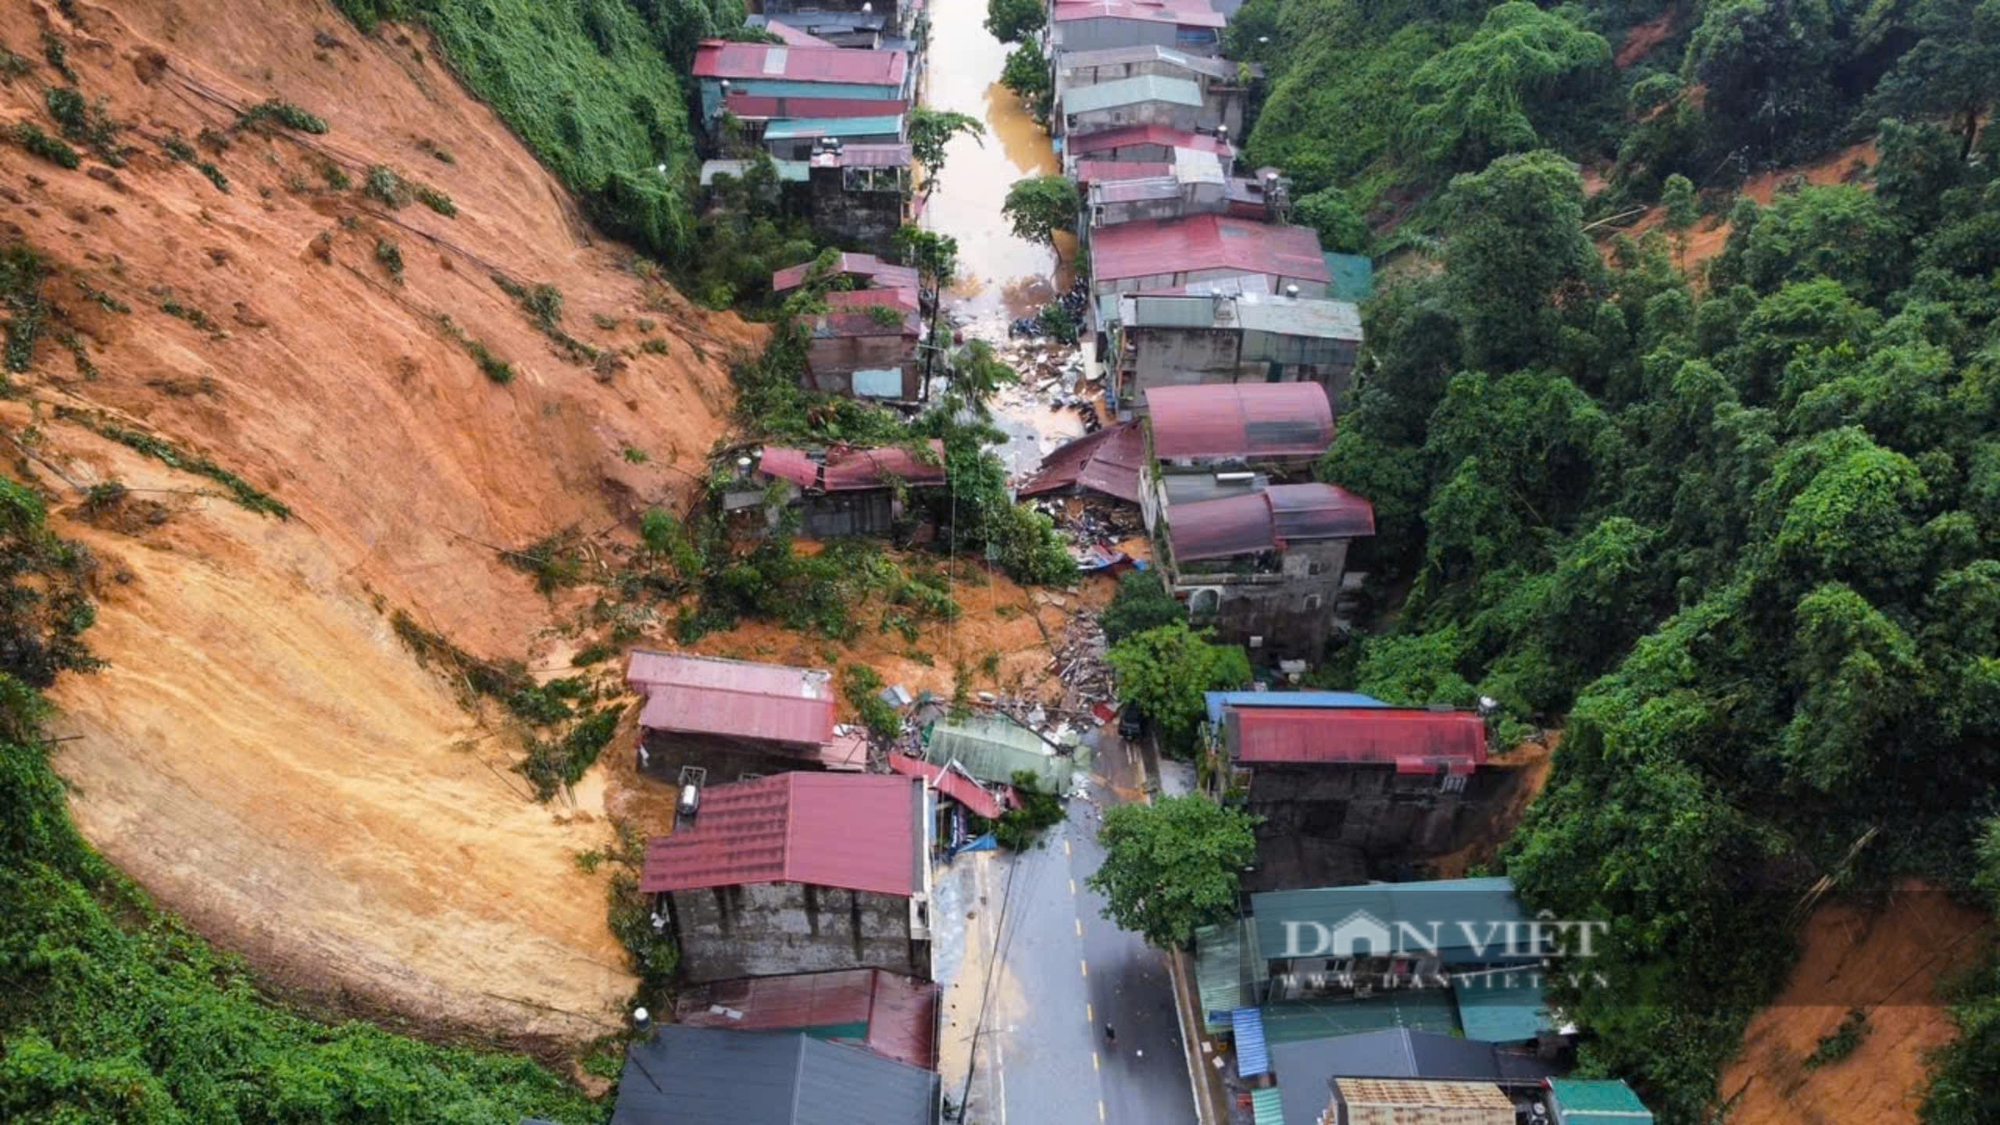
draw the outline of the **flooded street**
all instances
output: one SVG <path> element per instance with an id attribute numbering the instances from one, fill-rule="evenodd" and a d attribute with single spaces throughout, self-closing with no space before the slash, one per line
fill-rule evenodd
<path id="1" fill-rule="evenodd" d="M 949 146 L 938 189 L 930 196 L 922 221 L 925 227 L 957 238 L 959 245 L 959 280 L 946 307 L 958 312 L 968 335 L 1001 341 L 1009 318 L 1032 314 L 1053 297 L 1054 256 L 1046 247 L 1014 237 L 1001 210 L 1007 192 L 1016 179 L 1059 171 L 1049 137 L 999 79 L 1009 49 L 985 31 L 986 0 L 935 0 L 931 7 L 931 49 L 924 102 L 932 108 L 962 112 L 986 123 L 985 138 L 957 137 Z"/>

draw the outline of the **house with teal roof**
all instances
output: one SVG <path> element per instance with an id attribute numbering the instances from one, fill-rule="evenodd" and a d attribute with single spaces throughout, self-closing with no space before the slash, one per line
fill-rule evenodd
<path id="1" fill-rule="evenodd" d="M 1581 1079 L 1548 1079 L 1549 1108 L 1557 1125 L 1653 1125 L 1654 1115 L 1621 1079 Z"/>

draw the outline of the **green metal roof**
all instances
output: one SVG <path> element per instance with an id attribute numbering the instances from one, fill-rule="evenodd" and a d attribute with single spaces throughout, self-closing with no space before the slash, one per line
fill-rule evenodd
<path id="1" fill-rule="evenodd" d="M 1365 998 L 1344 997 L 1273 1002 L 1264 1006 L 1263 1015 L 1267 1044 L 1290 1043 L 1400 1027 L 1443 1034 L 1457 1034 L 1459 1029 L 1455 1019 L 1453 1002 L 1445 989 L 1393 989 Z"/>
<path id="2" fill-rule="evenodd" d="M 1286 1125 L 1278 1087 L 1266 1087 L 1252 1090 L 1251 1095 L 1254 1125 Z"/>
<path id="3" fill-rule="evenodd" d="M 1012 783 L 1014 773 L 1021 770 L 1035 774 L 1041 787 L 1048 792 L 1067 793 L 1075 766 L 1071 759 L 1055 756 L 1038 734 L 1004 717 L 975 717 L 958 723 L 940 722 L 932 726 L 927 739 L 926 760 L 940 766 L 955 759 L 976 778 L 991 783 Z"/>
<path id="4" fill-rule="evenodd" d="M 1313 952 L 1321 931 L 1305 928 L 1316 923 L 1336 942 L 1343 940 L 1342 926 L 1363 924 L 1388 930 L 1394 943 L 1407 943 L 1410 939 L 1396 928 L 1407 925 L 1426 937 L 1434 937 L 1439 954 L 1448 962 L 1532 960 L 1521 952 L 1511 956 L 1504 947 L 1505 929 L 1496 947 L 1476 954 L 1474 942 L 1502 924 L 1526 923 L 1529 919 L 1514 894 L 1511 880 L 1505 877 L 1384 884 L 1369 884 L 1262 893 L 1252 897 L 1260 954 L 1268 961 L 1300 955 L 1289 946 L 1292 930 L 1288 923 L 1298 923 L 1305 956 L 1326 956 L 1328 951 Z"/>
<path id="5" fill-rule="evenodd" d="M 1063 111 L 1068 114 L 1104 110 L 1153 101 L 1157 101 L 1197 108 L 1203 105 L 1200 89 L 1193 80 L 1157 75 L 1142 75 L 1064 91 Z"/>
<path id="6" fill-rule="evenodd" d="M 1643 1125 L 1654 1121 L 1654 1116 L 1621 1079 L 1549 1079 L 1558 1122 L 1562 1125 Z"/>
<path id="7" fill-rule="evenodd" d="M 902 135 L 902 118 L 899 114 L 878 116 L 846 118 L 802 118 L 776 119 L 769 122 L 763 135 L 766 140 L 801 139 L 825 137 L 896 136 Z"/>
<path id="8" fill-rule="evenodd" d="M 1373 269 L 1371 260 L 1367 256 L 1346 254 L 1326 253 L 1324 257 L 1332 277 L 1329 294 L 1334 299 L 1355 302 L 1365 301 L 1372 294 L 1373 282 Z"/>
<path id="9" fill-rule="evenodd" d="M 1251 924 L 1247 918 L 1221 925 L 1200 927 L 1196 931 L 1195 975 L 1206 1026 L 1212 1033 L 1230 1027 L 1228 1012 L 1254 1002 L 1254 985 L 1263 979 L 1263 962 L 1255 956 L 1254 947 L 1249 940 Z"/>
<path id="10" fill-rule="evenodd" d="M 1466 1038 L 1494 1043 L 1515 1043 L 1531 1039 L 1550 1025 L 1542 989 L 1532 972 L 1522 970 L 1480 974 L 1464 974 L 1454 978 L 1452 993 Z"/>

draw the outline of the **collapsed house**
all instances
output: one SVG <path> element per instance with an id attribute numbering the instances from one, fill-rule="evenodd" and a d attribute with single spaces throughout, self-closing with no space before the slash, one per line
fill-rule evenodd
<path id="1" fill-rule="evenodd" d="M 633 650 L 628 667 L 626 684 L 645 699 L 639 717 L 640 739 L 636 754 L 641 774 L 679 785 L 684 767 L 702 770 L 707 780 L 720 781 L 798 769 L 863 770 L 868 765 L 866 737 L 837 730 L 832 679 L 829 671 L 648 650 Z"/>
<path id="2" fill-rule="evenodd" d="M 887 535 L 905 515 L 907 489 L 943 486 L 947 482 L 943 443 L 934 439 L 924 445 L 922 454 L 901 448 L 861 449 L 843 446 L 808 450 L 775 446 L 763 446 L 752 461 L 747 456 L 721 494 L 724 512 L 761 511 L 768 526 L 775 526 L 787 511 L 798 513 L 800 533 L 817 540 L 848 535 Z"/>
<path id="3" fill-rule="evenodd" d="M 678 824 L 671 835 L 649 840 L 640 884 L 680 948 L 683 975 L 695 982 L 843 969 L 872 968 L 929 979 L 930 818 L 923 784 L 901 775 L 793 773 L 703 788 L 697 813 Z"/>
<path id="4" fill-rule="evenodd" d="M 801 385 L 809 390 L 852 397 L 901 402 L 917 402 L 924 398 L 918 350 L 924 327 L 918 313 L 880 304 L 860 309 L 832 307 L 827 312 L 802 318 L 808 337 L 806 363 L 800 374 Z"/>

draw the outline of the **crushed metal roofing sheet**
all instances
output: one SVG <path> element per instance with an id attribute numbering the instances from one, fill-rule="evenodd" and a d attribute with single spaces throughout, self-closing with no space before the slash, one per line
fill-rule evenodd
<path id="1" fill-rule="evenodd" d="M 1063 111 L 1070 114 L 1099 111 L 1151 102 L 1160 102 L 1187 107 L 1200 108 L 1204 102 L 1199 86 L 1190 79 L 1158 75 L 1141 75 L 1066 90 L 1063 95 Z"/>
<path id="2" fill-rule="evenodd" d="M 1068 152 L 1077 156 L 1137 145 L 1155 145 L 1170 149 L 1184 147 L 1199 149 L 1220 155 L 1234 156 L 1235 149 L 1226 141 L 1214 136 L 1175 129 L 1165 124 L 1143 124 L 1091 133 L 1081 137 L 1065 137 L 1064 143 Z"/>
<path id="3" fill-rule="evenodd" d="M 1153 62 L 1163 62 L 1181 69 L 1219 79 L 1235 79 L 1239 73 L 1237 63 L 1226 59 L 1197 57 L 1159 44 L 1061 53 L 1057 65 L 1059 72 L 1070 73 L 1083 69 Z"/>
<path id="4" fill-rule="evenodd" d="M 1143 436 L 1136 423 L 1125 423 L 1102 428 L 1057 448 L 1044 459 L 1036 474 L 1019 487 L 1021 496 L 1040 495 L 1072 486 L 1087 488 L 1129 503 L 1139 503 L 1140 477 L 1144 461 Z"/>
<path id="5" fill-rule="evenodd" d="M 1474 951 L 1474 937 L 1467 934 L 1465 923 L 1484 933 L 1491 926 L 1525 923 L 1529 919 L 1515 895 L 1511 878 L 1491 877 L 1399 883 L 1384 883 L 1265 892 L 1251 896 L 1260 953 L 1267 961 L 1287 958 L 1287 921 L 1337 926 L 1361 910 L 1390 928 L 1404 922 L 1427 933 L 1431 924 L 1439 927 L 1438 951 L 1444 961 L 1464 963 Z M 1488 949 L 1484 961 L 1493 962 L 1524 959 L 1506 956 L 1506 951 Z"/>
<path id="6" fill-rule="evenodd" d="M 1054 5 L 1052 22 L 1059 23 L 1089 19 L 1124 19 L 1173 24 L 1177 26 L 1219 28 L 1226 26 L 1226 17 L 1210 8 L 1206 0 L 1187 0 L 1182 6 L 1172 6 L 1140 0 L 1074 0 L 1074 2 L 1059 2 Z"/>
<path id="7" fill-rule="evenodd" d="M 1225 736 L 1237 761 L 1247 764 L 1394 764 L 1397 773 L 1470 773 L 1487 759 L 1486 732 L 1484 718 L 1473 712 L 1439 712 L 1423 709 L 1366 707 L 1347 709 L 1252 707 L 1229 710 L 1224 721 Z"/>
<path id="8" fill-rule="evenodd" d="M 1307 227 L 1271 225 L 1247 219 L 1211 214 L 1126 223 L 1093 234 L 1091 242 L 1092 278 L 1095 283 L 1221 269 L 1258 273 L 1308 281 L 1326 282 L 1330 278 L 1316 232 Z"/>
<path id="9" fill-rule="evenodd" d="M 1329 447 L 1334 437 L 1333 413 L 1325 389 L 1316 382 L 1204 384 L 1147 388 L 1143 393 L 1152 431 L 1154 455 L 1162 459 L 1222 457 L 1317 456 Z"/>
<path id="10" fill-rule="evenodd" d="M 937 985 L 877 969 L 859 969 L 724 981 L 684 988 L 676 1002 L 676 1019 L 684 1026 L 726 1028 L 738 1031 L 796 1030 L 821 1039 L 862 1044 L 881 1057 L 925 1069 L 933 1068 L 936 1060 L 934 1031 L 939 992 Z"/>
<path id="11" fill-rule="evenodd" d="M 826 744 L 832 734 L 834 707 L 830 675 L 827 671 L 647 650 L 632 651 L 626 683 L 647 698 L 639 719 L 642 728 L 750 738 L 815 746 Z"/>
<path id="12" fill-rule="evenodd" d="M 887 763 L 892 771 L 905 776 L 923 778 L 945 796 L 957 801 L 975 814 L 990 820 L 998 819 L 1004 811 L 995 796 L 976 781 L 951 768 L 932 764 L 897 753 L 887 755 Z"/>
<path id="13" fill-rule="evenodd" d="M 742 1032 L 668 1025 L 657 1026 L 650 1037 L 629 1044 L 611 1125 L 877 1125 L 928 1125 L 933 1120 L 939 1081 L 937 1074 L 877 1056 L 862 1048 L 827 1042 L 794 1032 Z"/>
<path id="14" fill-rule="evenodd" d="M 1090 185 L 1172 176 L 1175 166 L 1170 162 L 1156 161 L 1080 160 L 1076 163 L 1074 177 L 1079 184 Z"/>
<path id="15" fill-rule="evenodd" d="M 915 487 L 943 484 L 946 478 L 943 443 L 934 438 L 926 444 L 936 463 L 928 463 L 910 450 L 893 447 L 870 449 L 832 447 L 816 458 L 805 450 L 771 446 L 764 447 L 760 454 L 759 471 L 805 488 L 833 492 L 863 490 L 887 486 L 895 478 Z"/>
<path id="16" fill-rule="evenodd" d="M 955 760 L 975 777 L 990 783 L 1011 784 L 1015 771 L 1034 773 L 1043 792 L 1067 793 L 1073 775 L 1074 761 L 1051 753 L 1039 735 L 1007 718 L 998 716 L 975 716 L 958 723 L 940 722 L 931 727 L 926 740 L 926 760 L 939 766 Z"/>
<path id="17" fill-rule="evenodd" d="M 915 268 L 886 262 L 872 254 L 847 252 L 840 254 L 831 272 L 831 276 L 850 275 L 866 279 L 874 286 L 886 288 L 919 288 L 919 278 Z M 814 262 L 810 261 L 774 272 L 771 285 L 775 292 L 781 293 L 797 288 L 804 283 Z"/>
<path id="18" fill-rule="evenodd" d="M 885 100 L 880 99 L 767 96 L 731 91 L 724 100 L 725 108 L 736 117 L 746 120 L 762 120 L 780 118 L 863 118 L 903 114 L 908 104 L 901 99 Z"/>
<path id="19" fill-rule="evenodd" d="M 920 814 L 921 790 L 912 780 L 898 775 L 792 772 L 756 780 L 708 787 L 702 791 L 700 811 L 689 825 L 648 841 L 640 888 L 647 893 L 778 882 L 788 882 L 908 897 L 917 885 L 916 865 L 927 861 L 919 852 L 916 823 Z"/>
<path id="20" fill-rule="evenodd" d="M 902 51 L 863 50 L 837 47 L 796 47 L 769 44 L 705 40 L 698 45 L 692 72 L 698 78 L 769 79 L 837 84 L 901 86 L 907 73 L 908 56 Z"/>

